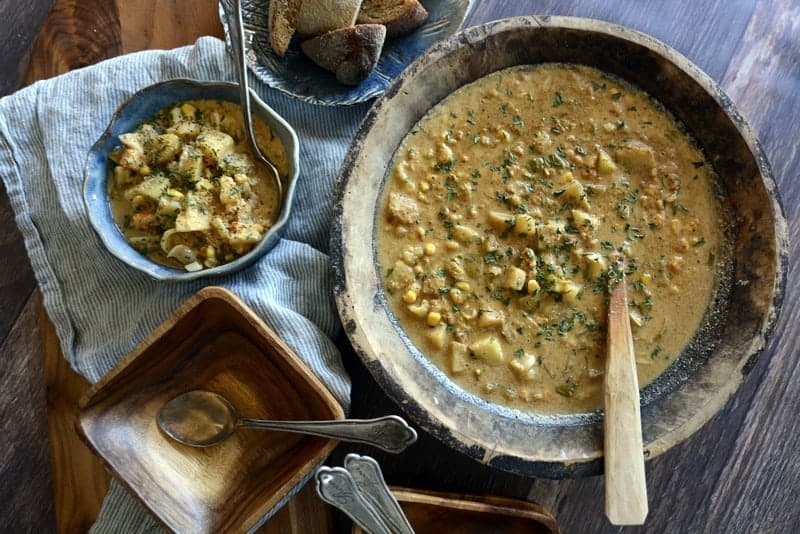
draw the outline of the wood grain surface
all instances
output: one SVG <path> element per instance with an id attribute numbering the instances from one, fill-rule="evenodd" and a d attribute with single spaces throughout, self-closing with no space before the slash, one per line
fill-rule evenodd
<path id="1" fill-rule="evenodd" d="M 686 442 L 647 464 L 650 512 L 643 532 L 796 532 L 800 530 L 800 434 L 794 428 L 800 408 L 800 369 L 795 360 L 800 351 L 800 320 L 797 243 L 793 238 L 788 283 L 782 316 L 769 345 L 742 387 L 721 412 Z M 558 14 L 600 18 L 646 32 L 677 49 L 723 85 L 757 133 L 771 162 L 785 206 L 792 236 L 800 233 L 800 105 L 800 5 L 794 0 L 708 0 L 704 1 L 622 0 L 613 3 L 600 0 L 494 0 L 477 2 L 468 25 L 519 14 Z M 0 198 L 0 354 L 0 402 L 4 424 L 0 442 L 0 503 L 0 531 L 49 531 L 55 528 L 49 466 L 37 299 L 30 294 L 34 282 L 4 194 Z M 58 0 L 32 49 L 28 82 L 143 47 L 185 45 L 203 32 L 221 35 L 214 1 L 94 0 L 74 1 Z M 405 455 L 396 457 L 341 445 L 329 462 L 339 465 L 347 452 L 369 453 L 380 460 L 389 483 L 420 488 L 469 493 L 487 493 L 536 500 L 554 512 L 563 532 L 619 532 L 603 516 L 602 477 L 563 481 L 529 480 L 488 469 L 450 451 L 429 436 L 425 435 Z M 337 340 L 354 382 L 352 415 L 372 418 L 397 409 L 374 383 L 343 337 Z M 51 0 L 28 0 L 23 9 L 0 9 L 0 36 L 13 35 L 17 44 L 33 34 Z M 16 87 L 24 70 L 22 53 L 19 62 L 0 63 L 0 78 Z M 164 34 L 150 31 L 158 24 L 168 25 L 183 42 L 158 41 Z M 349 532 L 349 522 L 337 515 L 336 531 Z M 123 13 L 145 13 L 133 21 L 120 19 Z"/>
<path id="2" fill-rule="evenodd" d="M 392 487 L 391 489 L 415 531 L 420 534 L 454 532 L 465 534 L 474 533 L 515 534 L 558 534 L 559 530 L 554 517 L 539 505 L 521 500 L 490 496 L 480 496 L 441 492 L 428 492 L 406 488 Z M 363 530 L 357 526 L 353 526 L 353 534 L 363 534 Z"/>

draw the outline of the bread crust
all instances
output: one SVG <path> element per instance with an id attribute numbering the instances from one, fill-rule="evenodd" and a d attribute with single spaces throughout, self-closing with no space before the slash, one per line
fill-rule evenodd
<path id="1" fill-rule="evenodd" d="M 296 32 L 303 38 L 321 35 L 334 30 L 354 26 L 363 0 L 305 0 L 299 10 Z"/>
<path id="2" fill-rule="evenodd" d="M 301 6 L 302 0 L 270 0 L 268 11 L 268 28 L 270 44 L 274 52 L 280 57 L 284 57 L 287 51 L 292 38 L 295 32 L 299 10 Z"/>
<path id="3" fill-rule="evenodd" d="M 339 82 L 350 85 L 356 85 L 369 75 L 379 60 L 386 34 L 386 29 L 383 25 L 371 24 L 364 24 L 335 30 L 302 42 L 301 47 L 304 53 L 319 66 L 334 73 Z"/>
<path id="4" fill-rule="evenodd" d="M 357 24 L 384 24 L 387 29 L 387 37 L 391 38 L 406 35 L 418 29 L 428 19 L 428 12 L 418 0 L 363 0 L 357 20 Z"/>

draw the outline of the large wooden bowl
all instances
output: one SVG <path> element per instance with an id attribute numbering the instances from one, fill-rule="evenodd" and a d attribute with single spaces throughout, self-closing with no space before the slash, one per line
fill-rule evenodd
<path id="1" fill-rule="evenodd" d="M 468 29 L 435 47 L 409 67 L 367 113 L 344 161 L 335 196 L 336 218 L 332 234 L 336 300 L 345 329 L 356 350 L 377 381 L 419 425 L 451 447 L 487 465 L 526 475 L 550 477 L 584 476 L 600 472 L 602 461 L 602 416 L 598 413 L 549 417 L 512 410 L 486 402 L 456 386 L 410 343 L 387 308 L 376 263 L 374 242 L 377 205 L 394 152 L 408 131 L 429 109 L 457 88 L 497 70 L 515 65 L 554 61 L 582 63 L 611 72 L 643 88 L 670 109 L 692 132 L 719 174 L 735 219 L 731 237 L 734 247 L 733 259 L 723 278 L 730 281 L 720 290 L 688 347 L 665 373 L 642 391 L 642 422 L 646 457 L 653 458 L 688 437 L 710 419 L 737 389 L 763 348 L 780 310 L 787 265 L 787 227 L 768 162 L 753 133 L 723 91 L 704 73 L 671 48 L 643 34 L 604 22 L 569 17 L 526 17 L 503 20 Z"/>

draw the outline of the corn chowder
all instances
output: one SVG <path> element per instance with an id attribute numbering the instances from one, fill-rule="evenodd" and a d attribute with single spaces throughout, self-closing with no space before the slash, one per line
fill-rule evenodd
<path id="1" fill-rule="evenodd" d="M 713 170 L 693 141 L 659 104 L 633 85 L 592 68 L 569 64 L 543 64 L 504 69 L 459 89 L 431 110 L 412 130 L 396 152 L 378 215 L 378 261 L 389 307 L 414 344 L 460 386 L 488 400 L 519 409 L 547 413 L 574 413 L 598 409 L 602 402 L 602 376 L 605 365 L 605 328 L 609 288 L 624 279 L 627 284 L 640 384 L 644 387 L 676 359 L 699 325 L 716 288 L 717 266 L 725 253 L 722 208 Z"/>
<path id="2" fill-rule="evenodd" d="M 247 253 L 272 225 L 280 210 L 275 183 L 255 165 L 246 140 L 241 110 L 238 105 L 225 101 L 201 100 L 187 102 L 164 110 L 132 132 L 119 135 L 121 146 L 109 155 L 114 164 L 109 177 L 109 198 L 116 223 L 132 246 L 155 261 L 166 266 L 195 271 L 229 262 Z M 264 122 L 257 118 L 254 122 L 255 134 L 261 148 L 283 177 L 287 175 L 287 157 L 283 146 Z"/>

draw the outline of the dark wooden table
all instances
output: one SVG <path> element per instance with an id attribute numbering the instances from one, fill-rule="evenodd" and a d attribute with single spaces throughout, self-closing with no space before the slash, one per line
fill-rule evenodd
<path id="1" fill-rule="evenodd" d="M 739 392 L 714 419 L 684 443 L 647 464 L 650 512 L 645 530 L 655 532 L 800 532 L 800 433 L 796 429 L 800 407 L 800 368 L 797 364 L 800 290 L 795 264 L 791 262 L 783 313 L 769 345 Z M 600 18 L 648 33 L 679 50 L 724 87 L 756 130 L 775 171 L 793 237 L 800 229 L 800 149 L 800 4 L 795 0 L 719 0 L 695 1 L 637 0 L 527 1 L 478 1 L 468 25 L 513 15 L 556 14 Z M 40 305 L 31 270 L 4 191 L 0 195 L 0 482 L 0 530 L 11 532 L 53 531 L 55 525 L 39 322 Z M 378 455 L 390 483 L 446 491 L 490 493 L 536 500 L 556 514 L 564 532 L 608 532 L 620 530 L 607 524 L 603 514 L 602 477 L 560 481 L 526 479 L 491 470 L 453 452 L 424 434 L 409 454 L 397 458 Z M 0 1 L 0 95 L 12 91 L 25 80 L 27 55 L 52 0 L 27 0 L 23 2 Z M 353 378 L 353 413 L 358 416 L 374 416 L 397 409 L 376 385 L 342 338 L 339 343 Z M 68 39 L 73 37 L 75 67 L 82 65 L 81 54 L 93 54 L 94 39 L 103 41 L 103 27 L 73 27 L 49 20 L 48 30 Z M 102 16 L 117 16 L 125 2 L 57 0 L 55 9 L 108 11 Z M 130 33 L 122 39 L 142 40 L 141 48 L 159 44 L 146 20 L 138 33 Z M 198 33 L 219 33 L 218 23 L 214 17 L 192 27 Z M 175 0 L 153 0 L 148 3 L 154 9 L 182 2 Z M 331 459 L 335 462 L 352 449 L 341 447 Z M 792 239 L 791 260 L 798 259 L 797 243 Z M 178 19 L 174 25 L 185 28 L 188 22 Z M 171 27 L 156 18 L 156 26 Z"/>

